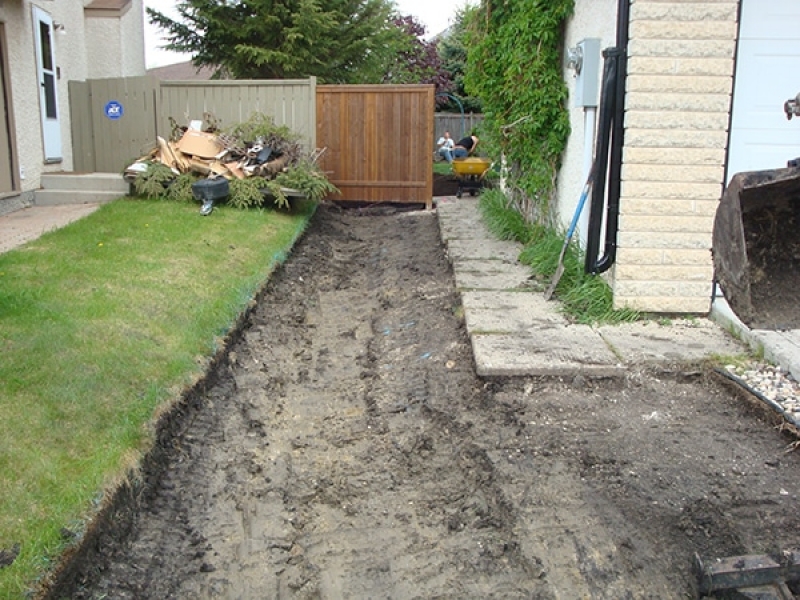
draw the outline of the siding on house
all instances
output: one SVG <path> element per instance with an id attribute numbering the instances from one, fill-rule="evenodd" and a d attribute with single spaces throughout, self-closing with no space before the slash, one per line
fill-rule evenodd
<path id="1" fill-rule="evenodd" d="M 626 307 L 654 313 L 707 313 L 710 306 L 713 277 L 711 249 L 714 214 L 722 193 L 736 44 L 738 1 L 675 1 L 637 0 L 631 3 L 631 15 L 623 161 L 617 262 L 610 275 L 615 307 Z"/>

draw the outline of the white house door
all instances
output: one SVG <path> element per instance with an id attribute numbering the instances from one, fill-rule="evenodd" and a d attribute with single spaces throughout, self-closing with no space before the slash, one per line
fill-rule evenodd
<path id="1" fill-rule="evenodd" d="M 800 157 L 800 118 L 788 120 L 783 108 L 786 101 L 795 98 L 800 92 L 800 2 L 796 0 L 741 0 L 741 19 L 734 89 L 727 180 L 738 172 L 786 167 L 787 160 Z"/>
<path id="2" fill-rule="evenodd" d="M 39 84 L 40 105 L 45 162 L 59 162 L 62 157 L 62 148 L 57 87 L 57 75 L 53 34 L 54 30 L 52 17 L 37 7 L 33 6 L 33 18 L 37 63 L 37 72 Z"/>

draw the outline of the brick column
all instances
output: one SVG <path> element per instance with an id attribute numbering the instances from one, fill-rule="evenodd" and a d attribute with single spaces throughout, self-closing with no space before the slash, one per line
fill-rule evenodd
<path id="1" fill-rule="evenodd" d="M 611 276 L 615 306 L 659 313 L 705 313 L 709 310 L 713 276 L 711 251 L 713 219 L 724 186 L 724 164 L 727 141 L 737 27 L 737 1 L 681 1 L 633 0 L 631 14 L 623 162 L 617 261 Z"/>

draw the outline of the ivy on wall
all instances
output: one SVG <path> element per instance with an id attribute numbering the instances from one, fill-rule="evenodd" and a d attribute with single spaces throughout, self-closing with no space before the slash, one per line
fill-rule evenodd
<path id="1" fill-rule="evenodd" d="M 508 169 L 508 180 L 511 198 L 528 220 L 552 226 L 551 204 L 554 197 L 557 171 L 570 132 L 569 115 L 566 106 L 568 91 L 562 75 L 563 32 L 566 20 L 573 12 L 575 0 L 482 0 L 480 7 L 470 15 L 469 29 L 471 36 L 465 73 L 465 86 L 468 91 L 481 98 L 485 119 L 481 133 L 489 146 L 503 156 Z"/>

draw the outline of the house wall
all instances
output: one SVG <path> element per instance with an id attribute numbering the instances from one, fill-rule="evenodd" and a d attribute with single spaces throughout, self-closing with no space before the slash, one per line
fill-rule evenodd
<path id="1" fill-rule="evenodd" d="M 714 216 L 723 188 L 737 29 L 737 2 L 723 0 L 699 2 L 688 0 L 679 1 L 635 0 L 631 6 L 631 15 L 623 161 L 617 260 L 611 276 L 615 306 L 660 313 L 705 313 L 709 311 L 713 277 L 711 249 Z"/>
<path id="2" fill-rule="evenodd" d="M 15 143 L 20 169 L 22 192 L 38 188 L 40 175 L 43 169 L 43 149 L 42 145 L 37 81 L 31 10 L 29 2 L 9 3 L 0 3 L 0 18 L 6 25 L 7 42 L 10 66 L 8 76 L 12 94 L 10 105 L 14 115 L 16 139 Z"/>
<path id="3" fill-rule="evenodd" d="M 139 76 L 144 74 L 145 68 L 143 7 L 142 0 L 132 0 L 130 8 L 120 17 L 108 17 L 86 16 L 86 55 L 94 58 L 88 64 L 88 71 L 86 79 L 113 77 Z"/>
<path id="4" fill-rule="evenodd" d="M 572 218 L 590 167 L 594 140 L 594 124 L 592 112 L 575 106 L 576 92 L 576 78 L 574 70 L 568 68 L 565 59 L 563 70 L 564 79 L 567 83 L 569 94 L 568 106 L 570 117 L 571 134 L 569 138 L 558 177 L 557 187 L 559 215 L 562 226 L 566 230 Z M 574 15 L 566 27 L 566 47 L 573 48 L 584 38 L 600 38 L 600 50 L 615 45 L 616 31 L 616 14 L 617 0 L 591 0 L 575 3 Z M 575 237 L 583 243 L 586 238 L 586 225 L 588 218 L 588 202 L 583 211 Z M 599 64 L 597 76 L 598 96 L 602 72 L 602 57 L 597 57 Z"/>
<path id="5" fill-rule="evenodd" d="M 74 0 L 44 1 L 19 0 L 12 2 L 0 2 L 0 22 L 5 23 L 9 60 L 9 79 L 11 90 L 11 107 L 15 124 L 14 148 L 22 174 L 20 196 L 32 198 L 32 191 L 40 187 L 41 175 L 46 172 L 72 171 L 71 129 L 68 88 L 68 80 L 83 80 L 100 70 L 108 76 L 144 75 L 143 9 L 141 0 L 131 0 L 130 8 L 120 18 L 87 18 L 83 7 L 91 4 L 91 0 Z M 45 165 L 40 116 L 39 92 L 33 26 L 32 5 L 38 6 L 65 28 L 54 35 L 55 58 L 59 73 L 57 89 L 62 146 L 62 161 Z M 2 198 L 0 204 L 8 204 L 14 199 Z M 113 71 L 108 65 L 115 60 L 117 65 Z"/>
<path id="6" fill-rule="evenodd" d="M 713 276 L 711 249 L 714 215 L 723 189 L 737 30 L 738 0 L 631 0 L 625 127 L 617 257 L 613 269 L 604 275 L 612 286 L 615 308 L 627 307 L 653 313 L 707 313 L 710 307 Z M 570 90 L 570 112 L 572 131 L 558 180 L 558 204 L 561 223 L 566 227 L 572 217 L 590 164 L 585 151 L 589 137 L 584 109 L 574 107 L 575 77 L 565 66 L 564 75 Z M 578 0 L 566 31 L 566 46 L 573 47 L 583 38 L 600 37 L 602 49 L 616 44 L 617 0 Z M 585 207 L 577 234 L 584 241 L 589 206 Z"/>

